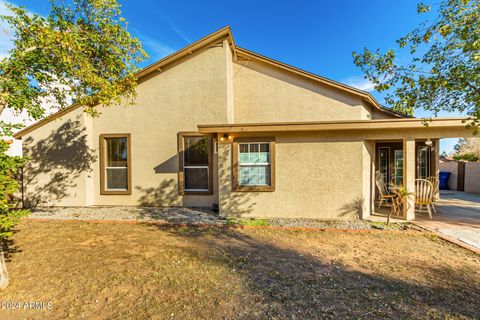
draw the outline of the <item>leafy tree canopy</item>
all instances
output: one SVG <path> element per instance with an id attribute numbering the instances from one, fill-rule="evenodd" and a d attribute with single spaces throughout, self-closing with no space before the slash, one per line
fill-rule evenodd
<path id="1" fill-rule="evenodd" d="M 454 146 L 455 154 L 453 155 L 453 159 L 459 161 L 468 161 L 473 162 L 480 161 L 480 138 L 463 138 L 458 140 L 458 144 Z"/>
<path id="2" fill-rule="evenodd" d="M 438 4 L 437 10 L 431 10 L 431 6 L 424 4 L 419 4 L 417 10 L 419 14 L 424 14 L 431 17 L 430 21 L 426 21 L 405 36 L 397 40 L 398 50 L 391 49 L 383 53 L 379 49 L 372 51 L 366 48 L 361 53 L 353 52 L 354 63 L 362 69 L 366 78 L 374 83 L 376 91 L 386 91 L 386 102 L 396 110 L 409 114 L 413 114 L 414 110 L 422 108 L 436 115 L 441 111 L 459 112 L 467 114 L 471 119 L 466 126 L 476 125 L 480 116 L 480 0 L 443 0 Z M 408 50 L 410 62 L 406 64 L 400 63 L 397 54 L 402 49 Z"/>
<path id="3" fill-rule="evenodd" d="M 121 15 L 120 6 L 116 0 L 74 0 L 65 5 L 65 1 L 50 0 L 51 10 L 47 17 L 29 13 L 22 7 L 7 5 L 13 14 L 0 17 L 13 30 L 14 48 L 9 52 L 9 56 L 0 61 L 0 113 L 6 107 L 18 112 L 25 111 L 32 119 L 39 119 L 45 116 L 45 105 L 50 104 L 60 108 L 65 108 L 73 101 L 81 105 L 91 115 L 97 114 L 96 105 L 108 106 L 126 101 L 131 102 L 135 94 L 136 82 L 134 74 L 137 70 L 136 64 L 145 60 L 147 56 L 138 40 L 130 35 L 127 29 L 127 23 Z"/>

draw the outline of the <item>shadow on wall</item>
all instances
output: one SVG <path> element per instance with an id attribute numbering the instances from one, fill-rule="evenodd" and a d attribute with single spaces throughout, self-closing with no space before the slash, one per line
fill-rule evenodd
<path id="1" fill-rule="evenodd" d="M 451 275 L 452 286 L 442 286 L 441 280 L 428 283 L 415 283 L 391 274 L 374 271 L 367 273 L 355 270 L 332 259 L 338 255 L 337 239 L 332 241 L 326 246 L 312 254 L 308 254 L 301 248 L 305 248 L 304 242 L 297 244 L 303 237 L 287 233 L 283 233 L 272 238 L 267 234 L 263 235 L 257 231 L 244 231 L 231 228 L 170 228 L 159 226 L 149 226 L 153 232 L 157 232 L 156 228 L 187 240 L 191 246 L 182 247 L 182 251 L 198 260 L 204 258 L 206 265 L 214 263 L 216 270 L 223 267 L 230 272 L 236 273 L 245 289 L 243 297 L 234 296 L 235 303 L 243 303 L 231 311 L 233 315 L 225 315 L 225 318 L 250 319 L 291 319 L 293 314 L 295 319 L 349 319 L 386 318 L 391 319 L 435 317 L 431 312 L 462 318 L 475 317 L 480 310 L 477 303 L 476 285 L 472 275 L 470 283 L 460 276 L 456 277 L 457 271 L 448 267 L 437 269 L 432 268 L 427 271 L 440 276 Z M 462 300 L 462 305 L 448 302 Z M 351 242 L 347 240 L 338 245 L 343 246 Z M 460 283 L 461 291 L 456 287 Z M 360 250 L 371 250 L 367 247 Z M 227 294 L 224 299 L 230 298 Z"/>
<path id="2" fill-rule="evenodd" d="M 23 142 L 25 155 L 30 157 L 30 159 L 24 168 L 23 180 L 25 196 L 25 207 L 31 207 L 53 205 L 60 200 L 64 198 L 74 196 L 71 192 L 71 189 L 77 186 L 77 180 L 81 173 L 88 173 L 92 171 L 92 166 L 96 159 L 95 150 L 90 148 L 87 143 L 87 134 L 83 124 L 79 121 L 68 120 L 46 138 L 36 141 L 31 136 Z"/>
<path id="3" fill-rule="evenodd" d="M 255 209 L 256 205 L 254 198 L 258 197 L 259 193 L 257 192 L 235 192 L 233 189 L 233 170 L 237 169 L 232 167 L 233 165 L 231 160 L 232 152 L 232 145 L 228 144 L 218 146 L 218 177 L 220 208 L 220 215 L 227 217 L 238 217 L 251 215 Z M 257 216 L 262 216 L 262 212 L 258 212 Z"/>
<path id="4" fill-rule="evenodd" d="M 169 179 L 161 182 L 158 187 L 144 188 L 140 186 L 135 187 L 141 194 L 138 201 L 139 206 L 152 207 L 163 207 L 175 205 L 175 201 L 178 197 L 178 193 L 177 182 L 173 179 Z"/>
<path id="5" fill-rule="evenodd" d="M 349 219 L 361 219 L 363 214 L 364 208 L 364 201 L 363 197 L 358 197 L 347 203 L 340 208 L 340 210 L 339 217 Z"/>

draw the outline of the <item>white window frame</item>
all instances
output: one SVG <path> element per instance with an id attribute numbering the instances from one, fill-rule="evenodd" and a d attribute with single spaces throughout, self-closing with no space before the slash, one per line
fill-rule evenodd
<path id="1" fill-rule="evenodd" d="M 267 187 L 272 185 L 271 176 L 271 157 L 270 142 L 264 141 L 265 142 L 260 141 L 262 142 L 239 142 L 238 145 L 238 158 L 239 156 L 238 163 L 239 168 L 238 171 L 238 185 L 242 187 L 262 187 L 267 186 Z M 241 184 L 240 177 L 240 168 L 243 166 L 254 166 L 263 167 L 267 166 L 268 167 L 268 171 L 270 183 L 268 184 Z M 255 144 L 259 145 L 258 146 L 258 150 L 260 150 L 260 144 L 267 144 L 268 146 L 269 162 L 259 163 L 241 163 L 240 160 L 240 156 L 241 154 L 240 149 L 241 145 L 249 145 L 249 154 L 250 152 L 250 145 L 254 145 Z"/>

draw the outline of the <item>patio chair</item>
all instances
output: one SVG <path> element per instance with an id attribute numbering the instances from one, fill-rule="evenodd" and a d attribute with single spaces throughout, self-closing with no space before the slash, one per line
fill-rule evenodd
<path id="1" fill-rule="evenodd" d="M 389 192 L 389 190 L 385 183 L 383 179 L 379 178 L 376 179 L 376 184 L 380 194 L 379 204 L 379 208 L 381 208 L 384 201 L 387 202 L 389 201 L 392 202 L 396 195 Z"/>
<path id="2" fill-rule="evenodd" d="M 430 219 L 432 219 L 431 207 L 433 204 L 432 196 L 432 192 L 433 186 L 431 182 L 425 179 L 415 179 L 415 205 L 419 205 L 419 213 L 421 212 L 424 205 L 426 206 Z"/>
<path id="3" fill-rule="evenodd" d="M 435 198 L 437 193 L 439 189 L 439 180 L 437 177 L 433 176 L 425 178 L 425 179 L 431 182 L 433 187 L 432 190 L 432 205 L 431 205 L 434 212 L 436 215 L 436 209 L 434 203 L 436 200 Z"/>

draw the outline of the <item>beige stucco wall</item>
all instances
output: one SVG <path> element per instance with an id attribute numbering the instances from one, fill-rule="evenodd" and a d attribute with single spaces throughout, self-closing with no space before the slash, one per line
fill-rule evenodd
<path id="1" fill-rule="evenodd" d="M 236 123 L 283 122 L 368 119 L 370 111 L 365 108 L 362 101 L 359 97 L 344 92 L 321 84 L 320 83 L 267 64 L 255 61 L 246 61 L 242 60 L 233 64 L 234 104 L 234 119 Z"/>
<path id="2" fill-rule="evenodd" d="M 465 164 L 465 180 L 464 191 L 467 192 L 476 193 L 480 193 L 480 163 L 476 162 L 468 162 L 466 163 Z"/>
<path id="3" fill-rule="evenodd" d="M 104 109 L 101 117 L 92 120 L 94 148 L 98 148 L 99 134 L 112 133 L 130 133 L 132 150 L 132 180 L 133 186 L 132 195 L 100 195 L 99 166 L 97 162 L 94 167 L 94 203 L 98 205 L 188 206 L 211 206 L 214 196 L 178 196 L 178 169 L 177 132 L 182 131 L 196 131 L 198 123 L 227 123 L 227 106 L 226 49 L 220 45 L 192 55 L 138 85 L 136 102 L 135 106 L 110 108 Z M 216 190 L 216 177 L 214 176 L 214 190 Z"/>
<path id="4" fill-rule="evenodd" d="M 37 169 L 28 188 L 30 195 L 35 194 L 35 198 L 49 199 L 49 205 L 83 206 L 88 205 L 167 206 L 211 206 L 217 195 L 183 196 L 178 195 L 178 166 L 177 133 L 181 131 L 196 131 L 198 123 L 227 123 L 227 82 L 226 61 L 227 49 L 220 44 L 195 53 L 143 81 L 138 85 L 135 105 L 127 106 L 117 106 L 101 109 L 102 115 L 96 118 L 91 118 L 78 109 L 61 118 L 42 126 L 23 137 L 25 146 L 40 142 L 43 147 L 36 149 L 36 157 L 32 163 Z M 112 133 L 129 133 L 131 137 L 132 177 L 132 195 L 100 195 L 99 135 Z M 76 151 L 79 147 L 84 153 L 88 151 L 92 156 L 87 173 L 79 169 L 73 170 L 80 172 L 72 180 L 61 199 L 56 199 L 59 195 L 58 188 L 49 187 L 53 177 L 60 177 L 67 168 L 77 165 L 82 156 Z M 58 166 L 45 166 L 44 156 L 53 150 L 52 158 L 61 164 Z M 216 191 L 216 162 L 214 158 L 213 165 L 213 190 Z M 65 125 L 73 121 L 78 127 L 73 131 L 66 130 Z M 80 132 L 82 143 L 77 143 L 72 147 L 65 147 L 79 139 L 74 132 Z M 66 136 L 76 140 L 61 142 Z M 48 139 L 48 144 L 42 143 L 43 139 Z"/>
<path id="5" fill-rule="evenodd" d="M 368 196 L 369 191 L 364 189 L 364 180 L 371 180 L 362 173 L 364 162 L 363 158 L 365 145 L 363 141 L 358 139 L 344 140 L 340 137 L 326 138 L 321 135 L 287 134 L 277 134 L 275 143 L 276 189 L 272 192 L 236 192 L 232 190 L 231 162 L 232 164 L 232 144 L 219 144 L 218 153 L 220 186 L 219 191 L 221 214 L 227 216 L 282 217 L 327 218 L 351 218 L 360 211 L 365 204 L 364 196 Z"/>
<path id="6" fill-rule="evenodd" d="M 81 206 L 85 205 L 88 192 L 86 182 L 88 176 L 92 175 L 93 165 L 96 156 L 88 144 L 88 135 L 85 125 L 86 116 L 81 110 L 77 109 L 35 130 L 23 137 L 23 154 L 31 158 L 24 169 L 23 179 L 24 183 L 24 196 L 27 206 Z"/>
<path id="7" fill-rule="evenodd" d="M 439 165 L 440 171 L 445 172 L 450 172 L 450 175 L 447 183 L 450 190 L 457 190 L 458 169 L 458 163 L 456 162 L 440 162 Z"/>

